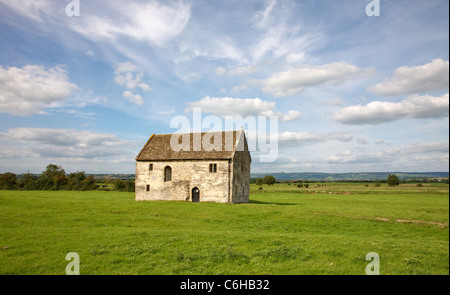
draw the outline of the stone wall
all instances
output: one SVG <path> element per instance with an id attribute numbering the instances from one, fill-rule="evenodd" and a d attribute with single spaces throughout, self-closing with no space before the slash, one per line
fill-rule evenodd
<path id="1" fill-rule="evenodd" d="M 232 178 L 233 176 L 232 195 L 232 203 L 249 203 L 249 199 L 250 171 L 251 159 L 248 152 L 249 151 L 236 151 L 233 161 Z"/>
<path id="2" fill-rule="evenodd" d="M 228 174 L 229 174 L 229 160 L 211 161 L 194 160 L 196 161 L 172 161 L 168 162 L 160 161 L 136 161 L 136 201 L 150 200 L 185 201 L 192 201 L 191 191 L 196 187 L 200 190 L 200 202 L 212 202 L 229 203 L 228 197 L 230 186 Z M 171 167 L 172 171 L 172 180 L 164 182 L 164 171 L 167 166 Z M 217 164 L 217 172 L 213 173 L 209 172 L 209 164 Z M 148 169 L 150 164 L 153 164 L 153 170 Z M 147 192 L 147 185 L 150 187 Z"/>

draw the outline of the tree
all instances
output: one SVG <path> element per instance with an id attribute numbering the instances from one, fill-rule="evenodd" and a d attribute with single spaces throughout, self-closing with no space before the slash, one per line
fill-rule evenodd
<path id="1" fill-rule="evenodd" d="M 19 181 L 19 189 L 28 190 L 34 190 L 38 189 L 37 177 L 33 175 L 28 172 L 28 173 L 22 175 Z"/>
<path id="2" fill-rule="evenodd" d="M 275 177 L 271 175 L 268 175 L 264 177 L 263 182 L 263 183 L 268 185 L 268 186 L 272 185 L 276 182 L 276 178 Z"/>
<path id="3" fill-rule="evenodd" d="M 124 181 L 119 179 L 118 180 L 114 180 L 113 185 L 114 185 L 114 189 L 118 191 L 125 191 L 126 187 L 126 185 Z"/>
<path id="4" fill-rule="evenodd" d="M 400 184 L 399 178 L 396 175 L 392 174 L 387 177 L 387 182 L 389 186 L 396 186 Z"/>
<path id="5" fill-rule="evenodd" d="M 0 189 L 7 190 L 13 190 L 16 188 L 16 184 L 17 180 L 16 174 L 8 172 L 7 173 L 1 174 L 0 175 Z"/>
<path id="6" fill-rule="evenodd" d="M 39 181 L 40 189 L 46 190 L 44 189 L 58 190 L 62 188 L 63 186 L 67 184 L 68 180 L 68 179 L 63 168 L 60 166 L 53 164 L 49 164 L 46 168 L 46 170 L 42 172 L 41 176 L 39 177 Z"/>
<path id="7" fill-rule="evenodd" d="M 81 172 L 70 173 L 68 177 L 68 189 L 71 190 L 79 190 L 83 191 L 88 190 L 93 190 L 97 188 L 94 177 L 92 175 L 88 176 L 87 177 L 84 171 L 79 171 Z"/>
<path id="8" fill-rule="evenodd" d="M 134 192 L 135 190 L 135 181 L 131 180 L 121 180 L 119 179 L 114 181 L 114 189 L 118 191 L 127 192 Z"/>
<path id="9" fill-rule="evenodd" d="M 256 185 L 260 186 L 264 183 L 262 178 L 260 177 L 259 176 L 256 180 Z"/>

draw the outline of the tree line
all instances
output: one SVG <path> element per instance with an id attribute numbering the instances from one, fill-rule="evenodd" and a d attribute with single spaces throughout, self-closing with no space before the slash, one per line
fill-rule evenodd
<path id="1" fill-rule="evenodd" d="M 267 184 L 268 186 L 273 185 L 278 182 L 276 178 L 272 175 L 267 175 L 265 176 L 251 179 L 251 183 L 255 183 L 255 184 L 260 186 L 260 188 L 263 184 Z M 320 182 L 324 183 L 327 181 L 318 181 L 298 180 L 291 180 L 287 181 L 282 181 L 289 184 L 294 183 L 298 183 L 297 187 L 303 187 L 308 188 L 309 186 L 308 182 L 315 183 Z M 386 183 L 390 186 L 398 186 L 400 183 L 398 176 L 394 174 L 389 174 L 386 180 L 382 181 Z M 380 181 L 376 181 L 376 185 L 377 183 L 379 186 Z M 348 181 L 351 182 L 356 182 L 354 181 Z M 363 181 L 366 182 L 368 181 Z"/>
<path id="2" fill-rule="evenodd" d="M 255 179 L 255 183 L 260 186 L 264 184 L 267 184 L 268 186 L 273 185 L 275 184 L 277 180 L 276 179 L 274 176 L 270 175 L 267 175 L 263 177 L 264 178 L 259 177 Z"/>
<path id="3" fill-rule="evenodd" d="M 0 175 L 0 190 L 67 190 L 74 191 L 103 190 L 107 189 L 98 182 L 92 175 L 88 175 L 83 171 L 75 172 L 67 174 L 61 166 L 53 164 L 49 164 L 43 172 L 39 176 L 28 173 L 20 175 L 8 172 Z M 114 180 L 112 183 L 112 190 L 134 192 L 135 182 L 132 180 Z"/>

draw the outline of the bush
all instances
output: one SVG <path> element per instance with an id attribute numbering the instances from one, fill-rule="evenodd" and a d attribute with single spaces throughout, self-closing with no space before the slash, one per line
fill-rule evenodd
<path id="1" fill-rule="evenodd" d="M 37 181 L 38 178 L 35 176 L 29 173 L 25 174 L 23 174 L 20 178 L 18 182 L 17 189 L 24 190 L 37 190 L 39 189 Z"/>
<path id="2" fill-rule="evenodd" d="M 114 189 L 118 191 L 127 192 L 134 192 L 135 190 L 135 181 L 129 180 L 115 180 L 113 183 Z"/>
<path id="3" fill-rule="evenodd" d="M 260 177 L 259 176 L 256 180 L 256 184 L 260 186 L 264 183 L 262 178 Z"/>
<path id="4" fill-rule="evenodd" d="M 0 189 L 5 190 L 12 190 L 16 189 L 17 178 L 16 174 L 8 172 L 7 173 L 1 174 L 0 175 Z"/>
<path id="5" fill-rule="evenodd" d="M 275 177 L 271 175 L 268 175 L 263 178 L 263 183 L 268 185 L 268 186 L 272 185 L 276 182 L 276 178 Z"/>
<path id="6" fill-rule="evenodd" d="M 389 175 L 387 179 L 387 182 L 389 186 L 398 186 L 400 183 L 399 178 L 395 175 Z"/>
<path id="7" fill-rule="evenodd" d="M 94 190 L 99 187 L 95 184 L 94 176 L 86 176 L 84 171 L 72 173 L 67 176 L 63 168 L 57 165 L 49 164 L 39 177 L 33 175 L 29 173 L 24 174 L 19 177 L 12 173 L 0 174 L 0 189 L 7 190 L 79 190 L 83 191 L 88 190 Z"/>
<path id="8" fill-rule="evenodd" d="M 95 180 L 92 175 L 87 177 L 86 176 L 84 171 L 80 171 L 82 172 L 78 172 L 69 174 L 68 178 L 68 182 L 67 189 L 70 190 L 78 190 L 83 191 L 90 190 L 94 190 L 99 187 L 95 184 Z"/>

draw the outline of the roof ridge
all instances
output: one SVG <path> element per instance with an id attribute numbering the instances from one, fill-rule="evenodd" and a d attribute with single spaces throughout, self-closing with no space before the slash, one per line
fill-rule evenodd
<path id="1" fill-rule="evenodd" d="M 156 136 L 171 135 L 178 134 L 176 135 L 189 134 L 198 134 L 215 133 L 219 133 L 236 132 L 236 133 L 240 131 L 241 130 L 234 130 L 228 131 L 222 130 L 224 131 L 211 131 L 193 132 L 175 133 L 156 134 L 155 134 Z"/>

